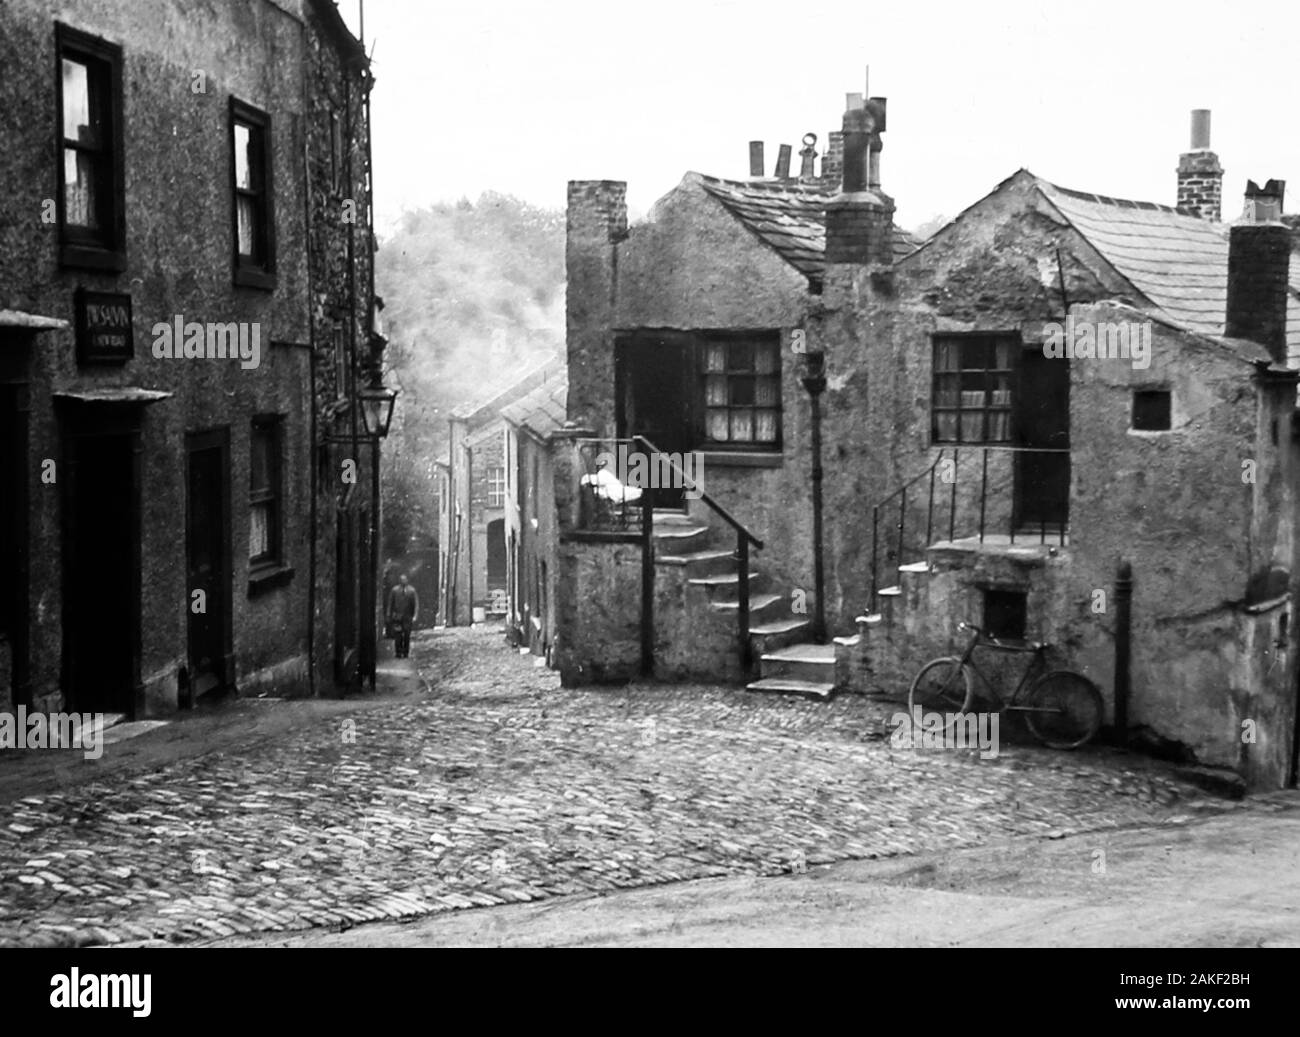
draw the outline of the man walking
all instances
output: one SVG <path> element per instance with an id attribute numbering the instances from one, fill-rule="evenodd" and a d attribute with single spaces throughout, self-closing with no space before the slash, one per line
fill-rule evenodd
<path id="1" fill-rule="evenodd" d="M 418 594 L 413 586 L 408 585 L 408 576 L 404 573 L 399 575 L 399 583 L 390 590 L 387 606 L 387 618 L 393 630 L 395 643 L 395 654 L 397 658 L 405 658 L 409 656 L 411 630 L 413 624 L 418 618 L 419 603 Z"/>

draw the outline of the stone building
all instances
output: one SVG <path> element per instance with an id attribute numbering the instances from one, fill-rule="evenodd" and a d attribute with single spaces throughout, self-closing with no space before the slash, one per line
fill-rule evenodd
<path id="1" fill-rule="evenodd" d="M 507 577 L 507 622 L 512 639 L 539 656 L 552 659 L 557 627 L 555 608 L 558 537 L 550 441 L 553 434 L 562 428 L 566 420 L 567 380 L 562 371 L 559 377 L 548 380 L 517 401 L 504 407 L 501 413 L 506 422 L 506 454 L 515 461 L 507 471 L 506 509 Z"/>
<path id="2" fill-rule="evenodd" d="M 1208 116 L 1196 115 L 1191 150 L 1179 165 L 1177 206 L 1114 199 L 1055 186 L 1022 169 L 916 249 L 899 236 L 880 170 L 886 102 L 851 94 L 837 146 L 838 188 L 811 176 L 731 182 L 691 174 L 639 224 L 628 228 L 620 182 L 570 184 L 568 238 L 569 438 L 556 437 L 554 453 L 562 545 L 559 563 L 559 664 L 566 683 L 629 677 L 651 664 L 658 677 L 764 678 L 750 686 L 824 696 L 837 687 L 900 694 L 924 660 L 951 653 L 961 619 L 1058 646 L 1059 661 L 1089 673 L 1113 708 L 1113 611 L 1103 611 L 1122 559 L 1133 565 L 1132 727 L 1174 752 L 1239 770 L 1257 784 L 1277 784 L 1294 772 L 1297 643 L 1291 613 L 1294 369 L 1300 353 L 1300 271 L 1288 267 L 1280 181 L 1252 188 L 1247 218 L 1231 228 L 1219 222 L 1218 159 L 1209 151 Z M 655 515 L 653 585 L 647 605 L 634 539 L 581 528 L 586 445 L 641 435 L 663 451 L 700 450 L 706 495 Z M 1142 356 L 1054 356 L 1044 336 L 1081 325 L 1140 326 Z M 822 602 L 814 560 L 812 398 L 819 394 L 824 528 Z M 815 644 L 818 603 L 835 644 Z M 652 613 L 650 645 L 637 627 Z M 1247 719 L 1256 740 L 1240 740 Z"/>
<path id="3" fill-rule="evenodd" d="M 558 358 L 546 357 L 527 365 L 509 384 L 455 410 L 449 422 L 449 454 L 440 465 L 442 486 L 439 529 L 441 584 L 439 611 L 445 625 L 454 626 L 505 618 L 509 609 L 511 578 L 510 546 L 507 535 L 507 507 L 510 500 L 510 474 L 518 464 L 502 410 L 537 388 L 563 377 L 564 365 Z"/>
<path id="4" fill-rule="evenodd" d="M 69 709 L 147 716 L 175 710 L 210 692 L 303 694 L 357 674 L 364 639 L 368 518 L 375 492 L 364 437 L 351 447 L 355 378 L 378 359 L 372 288 L 367 101 L 371 80 L 365 53 L 328 0 L 255 0 L 215 5 L 186 0 L 150 0 L 128 5 L 17 0 L 0 11 L 1 177 L 8 186 L 0 210 L 0 485 L 4 485 L 0 630 L 0 708 Z"/>

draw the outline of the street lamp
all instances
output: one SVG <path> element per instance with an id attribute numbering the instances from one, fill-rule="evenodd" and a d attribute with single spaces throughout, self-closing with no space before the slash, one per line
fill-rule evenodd
<path id="1" fill-rule="evenodd" d="M 811 415 L 814 560 L 815 592 L 815 608 L 812 633 L 815 643 L 826 644 L 826 631 L 824 597 L 823 536 L 823 483 L 820 397 L 827 387 L 824 352 L 811 350 L 803 354 L 805 372 L 801 380 L 810 397 Z"/>
<path id="2" fill-rule="evenodd" d="M 386 437 L 389 431 L 398 390 L 383 385 L 377 373 L 372 378 L 371 384 L 361 389 L 357 393 L 367 436 L 381 439 Z"/>

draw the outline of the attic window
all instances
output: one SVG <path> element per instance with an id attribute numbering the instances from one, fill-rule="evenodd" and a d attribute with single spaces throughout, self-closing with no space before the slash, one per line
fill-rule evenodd
<path id="1" fill-rule="evenodd" d="M 1132 422 L 1132 429 L 1138 431 L 1162 431 L 1171 429 L 1171 392 L 1167 389 L 1142 389 L 1133 391 Z"/>

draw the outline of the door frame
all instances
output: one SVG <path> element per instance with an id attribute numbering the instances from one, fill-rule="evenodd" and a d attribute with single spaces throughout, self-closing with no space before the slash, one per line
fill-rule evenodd
<path id="1" fill-rule="evenodd" d="M 79 441 L 110 436 L 123 438 L 127 450 L 130 484 L 127 493 L 130 582 L 126 591 L 129 604 L 128 628 L 129 651 L 128 677 L 130 686 L 129 701 L 121 703 L 128 719 L 133 720 L 145 713 L 144 687 L 141 677 L 142 634 L 142 447 L 140 406 L 56 399 L 61 411 L 60 459 L 61 507 L 63 513 L 61 546 L 62 632 L 60 683 L 64 690 L 65 710 L 80 710 L 73 685 L 73 654 L 77 647 L 71 643 L 74 589 L 70 562 L 75 556 L 77 537 L 77 500 L 80 458 L 77 445 Z"/>
<path id="2" fill-rule="evenodd" d="M 189 628 L 192 590 L 189 586 L 190 558 L 189 532 L 191 527 L 192 503 L 190 496 L 190 470 L 194 452 L 212 449 L 218 450 L 220 472 L 218 490 L 221 534 L 220 538 L 221 566 L 224 572 L 223 605 L 220 619 L 221 657 L 220 689 L 234 689 L 233 616 L 233 593 L 234 583 L 232 537 L 232 506 L 230 426 L 212 428 L 187 432 L 185 440 L 185 468 L 183 489 L 185 504 L 183 571 L 185 580 L 184 603 L 186 622 L 186 663 L 192 687 L 196 675 L 189 654 Z"/>
<path id="3" fill-rule="evenodd" d="M 628 399 L 633 383 L 631 354 L 640 349 L 651 351 L 657 350 L 680 349 L 683 362 L 679 367 L 679 392 L 683 402 L 684 422 L 681 451 L 696 450 L 700 439 L 700 417 L 694 389 L 699 364 L 698 337 L 694 333 L 664 329 L 638 329 L 616 332 L 614 338 L 614 422 L 616 439 L 629 440 L 635 435 L 629 428 Z M 654 510 L 689 512 L 689 500 L 683 491 L 681 502 L 665 503 L 656 499 Z M 674 444 L 655 443 L 662 449 L 673 453 Z"/>

